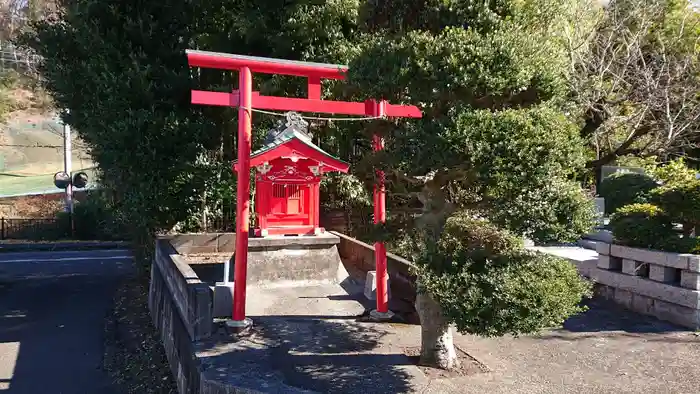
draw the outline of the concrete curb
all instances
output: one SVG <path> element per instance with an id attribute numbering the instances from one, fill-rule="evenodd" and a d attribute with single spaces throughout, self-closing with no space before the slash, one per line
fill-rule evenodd
<path id="1" fill-rule="evenodd" d="M 7 252 L 40 251 L 61 251 L 84 250 L 99 250 L 112 249 L 129 248 L 130 244 L 127 242 L 93 242 L 87 241 L 85 242 L 74 242 L 42 243 L 10 243 L 6 244 L 0 243 L 0 253 Z"/>

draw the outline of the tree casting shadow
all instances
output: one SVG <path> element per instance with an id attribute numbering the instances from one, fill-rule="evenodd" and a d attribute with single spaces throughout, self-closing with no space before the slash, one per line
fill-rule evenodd
<path id="1" fill-rule="evenodd" d="M 366 324 L 351 320 L 295 319 L 291 320 L 284 316 L 268 316 L 255 319 L 265 332 L 273 332 L 280 341 L 280 346 L 273 350 L 273 368 L 283 374 L 285 382 L 289 385 L 307 390 L 328 393 L 386 393 L 411 391 L 411 377 L 404 367 L 412 364 L 408 357 L 402 353 L 381 354 L 376 352 L 383 337 L 388 334 L 390 327 L 376 324 Z"/>
<path id="2" fill-rule="evenodd" d="M 563 327 L 543 335 L 542 339 L 564 338 L 564 333 L 591 333 L 622 332 L 629 336 L 633 336 L 641 334 L 659 334 L 688 331 L 689 330 L 679 326 L 628 310 L 604 300 L 594 299 L 585 302 L 589 309 L 585 312 L 571 317 L 563 323 Z M 569 339 L 581 339 L 587 336 L 577 336 Z"/>

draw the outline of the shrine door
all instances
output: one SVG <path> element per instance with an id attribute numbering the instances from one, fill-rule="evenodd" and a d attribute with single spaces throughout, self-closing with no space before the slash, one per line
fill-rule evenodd
<path id="1" fill-rule="evenodd" d="M 281 226 L 302 226 L 311 225 L 311 221 L 309 205 L 310 185 L 306 184 L 273 184 L 270 208 L 270 216 L 271 222 Z"/>

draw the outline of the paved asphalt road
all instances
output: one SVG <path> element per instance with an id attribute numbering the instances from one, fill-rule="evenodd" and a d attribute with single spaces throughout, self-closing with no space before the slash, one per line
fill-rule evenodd
<path id="1" fill-rule="evenodd" d="M 132 270 L 131 259 L 128 252 L 123 250 L 0 253 L 0 394 L 118 394 L 118 390 L 112 387 L 106 374 L 101 368 L 103 353 L 103 336 L 104 320 L 111 307 L 113 294 L 120 280 Z"/>

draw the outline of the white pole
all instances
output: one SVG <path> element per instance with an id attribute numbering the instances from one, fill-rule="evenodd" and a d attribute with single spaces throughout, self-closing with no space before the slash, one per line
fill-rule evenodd
<path id="1" fill-rule="evenodd" d="M 224 284 L 228 284 L 229 283 L 230 267 L 230 262 L 231 258 L 229 258 L 224 261 L 224 273 L 223 282 Z"/>
<path id="2" fill-rule="evenodd" d="M 64 171 L 69 177 L 71 181 L 68 185 L 65 190 L 65 203 L 66 205 L 65 210 L 71 214 L 71 218 L 72 220 L 73 208 L 72 181 L 72 173 L 71 175 L 72 167 L 72 148 L 71 133 L 70 126 L 64 122 L 63 125 L 64 147 Z"/>

